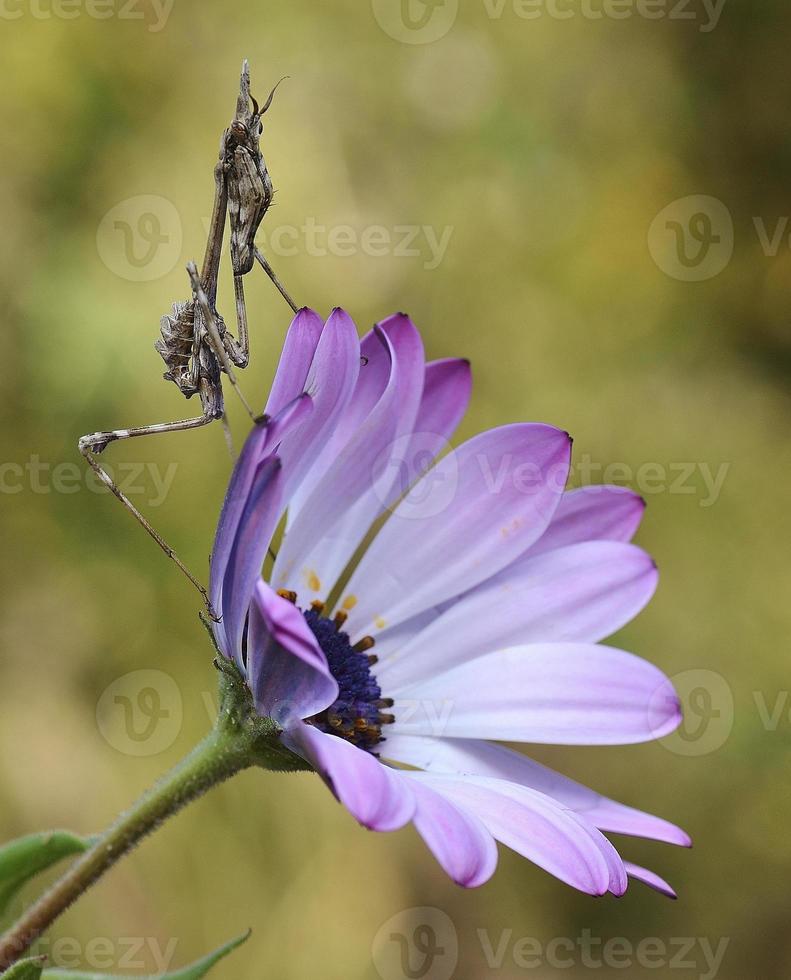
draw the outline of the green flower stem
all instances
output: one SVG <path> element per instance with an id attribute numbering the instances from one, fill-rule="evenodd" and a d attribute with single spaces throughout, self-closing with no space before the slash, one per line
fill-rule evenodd
<path id="1" fill-rule="evenodd" d="M 114 823 L 66 872 L 46 893 L 33 904 L 0 940 L 0 971 L 18 960 L 58 917 L 95 883 L 122 857 L 169 818 L 211 789 L 245 769 L 257 766 L 270 770 L 293 771 L 310 768 L 305 762 L 288 751 L 279 741 L 277 727 L 269 720 L 256 715 L 249 692 L 235 667 L 227 661 L 219 660 L 214 663 L 220 672 L 220 711 L 214 729 L 189 755 Z"/>

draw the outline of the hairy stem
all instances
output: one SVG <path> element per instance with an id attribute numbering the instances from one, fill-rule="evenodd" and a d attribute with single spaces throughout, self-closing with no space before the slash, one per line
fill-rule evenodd
<path id="1" fill-rule="evenodd" d="M 246 688 L 231 664 L 217 662 L 220 673 L 221 702 L 219 718 L 213 730 L 189 755 L 114 823 L 65 873 L 49 890 L 31 906 L 0 940 L 0 971 L 5 969 L 19 959 L 55 920 L 125 855 L 166 820 L 214 787 L 243 770 L 255 766 L 283 771 L 310 768 L 280 745 L 275 726 L 268 720 L 254 715 Z"/>

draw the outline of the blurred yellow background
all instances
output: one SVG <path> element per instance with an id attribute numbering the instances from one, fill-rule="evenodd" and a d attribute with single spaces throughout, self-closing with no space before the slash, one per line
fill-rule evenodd
<path id="1" fill-rule="evenodd" d="M 675 905 L 636 884 L 622 901 L 587 899 L 505 850 L 492 883 L 467 893 L 447 881 L 412 829 L 383 837 L 362 831 L 314 777 L 247 773 L 192 807 L 124 862 L 56 925 L 56 961 L 97 967 L 92 939 L 108 938 L 114 971 L 156 970 L 158 949 L 184 964 L 251 926 L 252 940 L 212 974 L 237 980 L 378 977 L 371 946 L 384 923 L 412 908 L 430 906 L 448 915 L 459 944 L 458 978 L 624 976 L 614 961 L 596 970 L 581 956 L 529 968 L 513 957 L 517 940 L 593 939 L 659 942 L 661 971 L 632 960 L 627 976 L 712 977 L 704 950 L 729 941 L 716 975 L 724 980 L 785 977 L 791 969 L 791 891 L 788 504 L 791 281 L 787 41 L 791 19 L 781 0 L 738 4 L 470 0 L 425 6 L 418 0 L 334 0 L 333 4 L 123 0 L 4 0 L 0 28 L 4 84 L 0 89 L 0 279 L 3 338 L 0 728 L 0 839 L 60 825 L 86 834 L 99 829 L 190 748 L 208 726 L 216 681 L 194 594 L 129 517 L 85 478 L 75 441 L 84 432 L 180 418 L 190 413 L 153 350 L 160 316 L 188 294 L 184 263 L 203 254 L 219 137 L 233 112 L 241 59 L 248 56 L 259 101 L 281 75 L 289 75 L 265 120 L 264 151 L 278 194 L 258 239 L 297 300 L 323 312 L 344 305 L 361 327 L 403 308 L 423 331 L 429 356 L 465 355 L 474 363 L 475 397 L 458 438 L 516 419 L 551 421 L 575 436 L 576 483 L 612 478 L 642 491 L 650 504 L 638 541 L 655 555 L 663 575 L 656 600 L 616 641 L 676 676 L 689 713 L 684 735 L 643 747 L 536 751 L 536 756 L 610 795 L 675 820 L 695 837 L 693 852 L 627 841 L 624 854 L 668 876 L 681 894 Z M 105 460 L 134 486 L 133 497 L 191 566 L 204 569 L 230 465 L 219 425 L 202 430 L 111 446 Z M 247 277 L 253 359 L 241 382 L 252 402 L 262 406 L 290 315 L 262 273 Z M 160 698 L 151 739 L 139 717 L 127 731 L 117 705 L 139 711 L 140 677 Z M 219 303 L 232 323 L 232 287 L 226 262 Z M 487 962 L 487 946 L 503 943 L 502 963 Z M 237 440 L 245 419 L 228 398 Z"/>

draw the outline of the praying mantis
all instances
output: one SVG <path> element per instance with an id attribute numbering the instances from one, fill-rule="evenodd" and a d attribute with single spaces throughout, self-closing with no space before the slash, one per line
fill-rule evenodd
<path id="1" fill-rule="evenodd" d="M 182 420 L 97 432 L 81 437 L 77 448 L 103 483 L 201 593 L 211 619 L 218 619 L 205 588 L 146 518 L 114 482 L 97 458 L 111 442 L 150 435 L 195 429 L 225 418 L 222 377 L 224 373 L 253 421 L 258 421 L 238 385 L 235 369 L 243 369 L 249 364 L 249 333 L 243 281 L 258 262 L 295 313 L 298 309 L 255 242 L 256 233 L 272 202 L 274 190 L 260 146 L 263 129 L 262 117 L 271 106 L 277 84 L 261 108 L 250 92 L 250 71 L 246 59 L 243 64 L 235 116 L 221 137 L 219 158 L 214 170 L 215 194 L 205 254 L 200 272 L 192 261 L 187 266 L 192 292 L 191 300 L 175 303 L 171 313 L 162 317 L 160 338 L 155 345 L 167 368 L 163 378 L 174 383 L 187 399 L 199 395 L 201 414 Z M 238 338 L 231 334 L 216 307 L 218 279 L 226 219 L 230 226 L 230 254 L 233 274 Z"/>

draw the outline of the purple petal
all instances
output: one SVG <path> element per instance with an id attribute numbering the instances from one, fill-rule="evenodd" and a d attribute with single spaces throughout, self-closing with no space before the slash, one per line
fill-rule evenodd
<path id="1" fill-rule="evenodd" d="M 230 555 L 222 591 L 222 616 L 226 646 L 223 651 L 243 669 L 242 640 L 245 623 L 254 588 L 260 576 L 263 563 L 281 511 L 282 491 L 282 466 L 279 458 L 274 454 L 259 464 L 241 517 Z"/>
<path id="2" fill-rule="evenodd" d="M 324 327 L 305 382 L 305 389 L 314 402 L 314 411 L 306 423 L 288 435 L 280 448 L 285 474 L 284 498 L 290 502 L 294 489 L 298 487 L 310 469 L 317 453 L 342 417 L 357 382 L 360 364 L 360 346 L 354 321 L 343 310 L 335 309 Z"/>
<path id="3" fill-rule="evenodd" d="M 469 589 L 507 566 L 545 531 L 562 493 L 570 459 L 570 439 L 565 432 L 541 424 L 516 424 L 480 434 L 440 461 L 396 508 L 363 557 L 348 586 L 347 592 L 360 599 L 350 615 L 349 629 L 354 634 L 377 633 Z"/>
<path id="4" fill-rule="evenodd" d="M 646 507 L 645 500 L 633 491 L 617 486 L 604 485 L 585 487 L 567 492 L 563 497 L 551 522 L 545 533 L 532 547 L 531 554 L 537 554 L 584 541 L 601 540 L 629 542 L 637 531 Z"/>
<path id="5" fill-rule="evenodd" d="M 472 391 L 472 374 L 469 361 L 454 357 L 439 361 L 430 361 L 426 366 L 426 374 L 415 431 L 428 433 L 438 437 L 439 442 L 437 449 L 442 448 L 442 443 L 451 438 L 469 405 Z"/>
<path id="6" fill-rule="evenodd" d="M 496 844 L 492 836 L 473 812 L 456 805 L 423 781 L 411 778 L 411 774 L 405 772 L 401 778 L 408 779 L 418 805 L 413 823 L 436 859 L 450 877 L 459 885 L 469 888 L 477 887 L 489 880 L 496 868 L 498 857 Z"/>
<path id="7" fill-rule="evenodd" d="M 573 545 L 535 557 L 520 559 L 464 596 L 414 638 L 385 659 L 380 651 L 379 677 L 391 691 L 491 651 L 528 643 L 551 642 L 598 642 L 626 625 L 648 602 L 655 591 L 658 575 L 651 557 L 632 545 L 601 541 Z"/>
<path id="8" fill-rule="evenodd" d="M 304 602 L 327 596 L 372 523 L 378 515 L 397 475 L 391 464 L 393 453 L 398 451 L 401 438 L 409 435 L 414 425 L 423 387 L 424 357 L 420 336 L 408 318 L 400 317 L 387 322 L 380 329 L 381 343 L 388 347 L 391 371 L 385 391 L 368 416 L 330 466 L 286 533 L 272 574 L 277 587 L 296 590 Z"/>
<path id="9" fill-rule="evenodd" d="M 602 831 L 634 836 L 686 847 L 691 846 L 691 840 L 684 831 L 667 821 L 616 802 L 544 766 L 520 753 L 491 742 L 460 739 L 441 739 L 388 734 L 384 754 L 390 759 L 435 773 L 468 774 L 503 779 L 529 787 L 555 799 L 565 806 L 584 816 L 588 822 Z"/>
<path id="10" fill-rule="evenodd" d="M 472 377 L 469 360 L 451 358 L 429 362 L 426 366 L 424 389 L 415 429 L 416 431 L 435 435 L 441 441 L 437 448 L 451 438 L 467 409 L 471 395 Z"/>
<path id="11" fill-rule="evenodd" d="M 412 779 L 425 781 L 430 787 L 462 808 L 475 814 L 495 838 L 566 883 L 588 894 L 602 895 L 610 890 L 612 873 L 609 863 L 595 838 L 596 832 L 586 827 L 581 819 L 550 798 L 527 788 L 493 779 L 448 777 L 414 773 Z"/>
<path id="12" fill-rule="evenodd" d="M 331 674 L 326 659 L 302 613 L 293 603 L 283 598 L 259 580 L 256 586 L 251 607 L 247 649 L 248 677 L 257 712 L 264 717 L 270 717 L 284 729 L 297 720 L 310 717 L 324 710 L 338 698 L 338 686 Z"/>
<path id="13" fill-rule="evenodd" d="M 658 875 L 651 871 L 629 862 L 625 862 L 624 865 L 629 876 L 647 885 L 656 891 L 674 900 L 677 900 L 677 894 L 670 884 Z"/>
<path id="14" fill-rule="evenodd" d="M 421 402 L 411 435 L 403 437 L 391 463 L 397 477 L 388 495 L 384 498 L 380 512 L 391 508 L 396 502 L 429 468 L 440 454 L 450 448 L 449 441 L 466 411 L 470 399 L 472 380 L 469 361 L 461 359 L 445 359 L 426 364 Z"/>
<path id="15" fill-rule="evenodd" d="M 617 851 L 610 841 L 584 817 L 574 811 L 569 810 L 599 850 L 607 866 L 609 878 L 608 891 L 617 897 L 621 897 L 626 891 L 628 887 L 628 876 L 622 859 Z"/>
<path id="16" fill-rule="evenodd" d="M 222 587 L 239 522 L 245 506 L 255 474 L 260 463 L 262 447 L 266 444 L 269 435 L 266 425 L 262 424 L 255 427 L 246 440 L 232 473 L 228 489 L 224 501 L 211 554 L 209 591 L 211 603 L 218 612 L 221 610 Z"/>
<path id="17" fill-rule="evenodd" d="M 354 390 L 343 411 L 321 447 L 317 447 L 311 467 L 289 498 L 289 527 L 317 486 L 321 484 L 326 472 L 366 419 L 385 391 L 391 372 L 391 360 L 389 348 L 382 342 L 381 334 L 374 328 L 360 342 L 360 366 Z"/>
<path id="18" fill-rule="evenodd" d="M 424 630 L 440 615 L 441 609 L 432 608 L 376 635 L 376 654 L 380 661 L 387 660 L 403 646 L 410 642 Z"/>
<path id="19" fill-rule="evenodd" d="M 579 745 L 631 744 L 660 738 L 674 730 L 682 720 L 679 702 L 671 683 L 655 666 L 629 653 L 600 645 L 556 643 L 514 647 L 481 657 L 406 689 L 387 692 L 396 699 L 394 733 Z"/>
<path id="20" fill-rule="evenodd" d="M 315 311 L 305 308 L 297 313 L 290 326 L 284 345 L 265 411 L 266 415 L 275 416 L 290 402 L 306 390 L 306 382 L 323 327 L 323 321 Z"/>
<path id="21" fill-rule="evenodd" d="M 222 588 L 239 525 L 246 504 L 259 466 L 265 455 L 275 449 L 286 433 L 303 422 L 313 409 L 312 400 L 306 395 L 301 395 L 285 406 L 278 415 L 254 427 L 245 442 L 232 474 L 218 524 L 210 564 L 210 600 L 218 613 L 222 607 Z M 221 649 L 225 638 L 225 630 L 220 623 L 216 632 Z"/>
<path id="22" fill-rule="evenodd" d="M 361 342 L 365 361 L 352 402 L 323 454 L 290 502 L 289 513 L 290 519 L 303 509 L 311 491 L 330 492 L 327 481 L 328 473 L 333 463 L 375 409 L 378 401 L 384 399 L 378 410 L 381 414 L 386 402 L 385 392 L 400 389 L 389 403 L 396 414 L 394 439 L 371 465 L 372 487 L 333 525 L 332 532 L 311 550 L 311 565 L 303 582 L 290 582 L 311 599 L 325 596 L 360 542 L 370 524 L 398 499 L 447 446 L 469 402 L 471 383 L 469 362 L 455 359 L 430 362 L 425 368 L 420 405 L 416 420 L 412 419 L 414 399 L 421 387 L 418 371 L 418 355 L 422 362 L 422 348 L 416 331 L 408 317 L 395 316 L 379 325 L 388 343 L 383 345 L 380 331 L 374 331 Z M 360 449 L 369 456 L 372 448 L 370 441 Z M 310 589 L 317 582 L 321 588 Z"/>
<path id="23" fill-rule="evenodd" d="M 343 739 L 323 732 L 307 724 L 299 724 L 288 730 L 283 737 L 286 744 L 308 761 L 317 770 L 336 797 L 362 825 L 372 830 L 387 832 L 398 829 L 410 821 L 415 814 L 416 802 L 408 782 L 395 771 L 383 765 L 374 756 Z"/>

